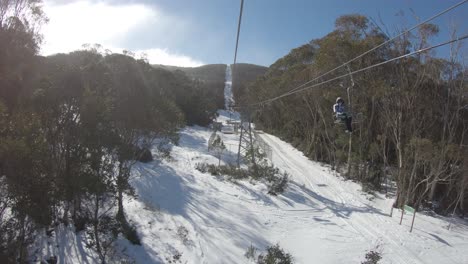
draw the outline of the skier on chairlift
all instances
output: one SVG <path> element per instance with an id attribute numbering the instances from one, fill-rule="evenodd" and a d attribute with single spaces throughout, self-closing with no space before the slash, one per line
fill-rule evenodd
<path id="1" fill-rule="evenodd" d="M 346 111 L 346 108 L 344 100 L 340 97 L 337 97 L 336 102 L 336 104 L 334 104 L 333 109 L 335 116 L 336 120 L 337 120 L 345 124 L 346 128 L 345 132 L 350 133 L 352 132 L 352 118 L 350 114 Z"/>

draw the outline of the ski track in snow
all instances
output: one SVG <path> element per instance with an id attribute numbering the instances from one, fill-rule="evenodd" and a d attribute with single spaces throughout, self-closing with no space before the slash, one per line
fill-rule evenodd
<path id="1" fill-rule="evenodd" d="M 298 151 L 291 157 L 287 157 L 283 154 L 279 145 L 273 137 L 266 135 L 262 137 L 273 147 L 275 155 L 274 163 L 279 164 L 283 163 L 283 166 L 278 165 L 290 173 L 296 181 L 297 179 L 319 195 L 324 197 L 332 202 L 332 207 L 328 209 L 333 211 L 340 220 L 357 232 L 356 234 L 365 240 L 374 243 L 392 244 L 395 249 L 393 254 L 386 254 L 392 263 L 405 263 L 412 258 L 412 263 L 422 263 L 418 257 L 410 252 L 403 246 L 398 243 L 396 238 L 391 236 L 392 232 L 388 232 L 388 230 L 379 230 L 380 228 L 374 225 L 385 222 L 381 212 L 369 206 L 367 202 L 363 202 L 352 194 L 343 189 L 338 178 L 334 177 L 323 172 L 319 165 L 311 162 Z M 370 214 L 372 219 L 365 219 L 363 213 Z M 313 186 L 325 186 L 319 190 Z M 349 212 L 348 216 L 345 212 Z"/>
<path id="2" fill-rule="evenodd" d="M 291 180 L 288 190 L 282 195 L 276 197 L 267 195 L 266 185 L 244 181 L 236 183 L 194 170 L 197 162 L 217 163 L 217 158 L 207 151 L 207 144 L 211 131 L 200 127 L 188 127 L 181 132 L 180 145 L 172 148 L 174 160 L 141 164 L 137 164 L 132 182 L 139 199 L 129 199 L 126 204 L 127 213 L 131 222 L 135 224 L 142 239 L 142 247 L 126 245 L 126 252 L 140 263 L 164 263 L 177 252 L 182 253 L 182 263 L 250 263 L 243 255 L 251 244 L 262 250 L 267 246 L 277 243 L 294 256 L 296 263 L 359 263 L 364 260 L 365 252 L 380 244 L 383 255 L 382 263 L 468 263 L 468 229 L 465 223 L 460 222 L 450 231 L 445 228 L 448 224 L 447 219 L 417 214 L 413 233 L 408 233 L 412 215 L 405 215 L 403 225 L 399 225 L 400 212 L 396 209 L 392 218 L 388 214 L 392 201 L 379 194 L 373 201 L 368 200 L 358 184 L 344 180 L 319 163 L 308 160 L 301 152 L 274 136 L 263 133 L 262 138 L 273 148 L 273 164 L 291 175 Z M 177 236 L 177 229 L 183 225 L 188 231 L 187 242 Z M 237 135 L 222 135 L 224 143 L 235 144 L 238 140 Z M 226 155 L 236 155 L 234 149 Z"/>

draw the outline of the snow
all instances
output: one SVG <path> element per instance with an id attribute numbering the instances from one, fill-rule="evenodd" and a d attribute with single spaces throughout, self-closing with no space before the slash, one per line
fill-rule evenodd
<path id="1" fill-rule="evenodd" d="M 214 153 L 208 152 L 208 140 L 213 132 L 206 128 L 194 126 L 181 129 L 179 146 L 172 146 L 171 158 L 136 164 L 132 172 L 131 183 L 136 193 L 136 198 L 126 197 L 125 205 L 128 221 L 134 224 L 142 242 L 142 246 L 136 246 L 123 239 L 118 240 L 118 248 L 138 263 L 251 263 L 244 255 L 251 244 L 262 252 L 266 247 L 277 243 L 294 256 L 295 263 L 359 263 L 364 260 L 365 253 L 376 248 L 383 253 L 382 263 L 468 263 L 468 223 L 463 220 L 417 214 L 413 232 L 409 233 L 412 214 L 404 215 L 403 224 L 399 225 L 400 211 L 395 209 L 392 218 L 389 213 L 393 199 L 377 193 L 374 197 L 362 191 L 359 184 L 344 179 L 326 166 L 310 160 L 289 144 L 274 136 L 264 133 L 259 136 L 272 147 L 272 163 L 290 175 L 290 183 L 286 192 L 278 196 L 268 195 L 266 186 L 258 182 L 242 181 L 233 182 L 224 177 L 213 176 L 195 169 L 197 163 L 219 163 Z M 220 134 L 227 148 L 223 156 L 223 163 L 236 163 L 239 136 L 235 134 Z M 218 121 L 225 123 L 233 116 L 231 112 L 220 110 Z M 75 263 L 86 263 L 85 258 L 77 256 L 81 251 L 78 243 L 70 256 L 76 256 Z M 59 244 L 69 244 L 64 248 L 70 248 L 77 238 L 70 237 L 68 241 Z M 453 221 L 451 229 L 447 229 L 449 221 Z M 152 151 L 156 154 L 156 145 Z"/>
<path id="2" fill-rule="evenodd" d="M 226 70 L 226 75 L 225 80 L 226 78 L 224 92 L 225 104 L 225 108 L 226 110 L 230 110 L 232 105 L 235 103 L 232 90 L 232 74 L 230 65 L 227 65 Z"/>
<path id="3" fill-rule="evenodd" d="M 33 263 L 39 263 L 40 260 L 44 261 L 54 256 L 57 257 L 57 263 L 71 264 L 72 263 L 98 263 L 99 261 L 97 254 L 87 247 L 84 241 L 84 234 L 74 232 L 74 228 L 70 226 L 66 227 L 63 225 L 58 225 L 49 236 L 46 234 L 45 230 L 38 231 L 35 241 L 31 248 L 35 249 L 33 253 Z"/>
<path id="4" fill-rule="evenodd" d="M 188 127 L 181 131 L 180 145 L 172 148 L 173 159 L 137 165 L 132 183 L 139 198 L 126 201 L 128 218 L 135 224 L 142 239 L 142 246 L 127 246 L 127 253 L 139 263 L 164 262 L 178 252 L 182 254 L 181 261 L 189 263 L 245 263 L 249 261 L 243 256 L 250 244 L 262 250 L 267 246 L 277 243 L 293 255 L 296 263 L 360 263 L 364 258 L 365 252 L 380 245 L 383 255 L 383 263 L 468 263 L 468 226 L 462 222 L 455 223 L 451 230 L 447 230 L 448 220 L 417 214 L 414 232 L 409 234 L 411 215 L 405 215 L 403 225 L 399 225 L 399 211 L 395 210 L 392 218 L 388 215 L 392 201 L 379 194 L 372 200 L 368 199 L 369 195 L 362 192 L 359 185 L 350 181 L 345 181 L 326 167 L 309 160 L 299 151 L 272 135 L 262 134 L 263 139 L 273 147 L 273 164 L 291 174 L 291 182 L 287 191 L 282 195 L 275 197 L 266 194 L 266 187 L 262 184 L 254 184 L 248 181 L 234 182 L 199 172 L 194 168 L 197 162 L 217 163 L 217 158 L 207 151 L 207 141 L 212 131 L 199 127 Z M 186 241 L 176 234 L 181 225 L 189 231 Z M 223 135 L 223 140 L 234 142 L 236 135 Z M 227 156 L 236 154 L 230 151 Z"/>

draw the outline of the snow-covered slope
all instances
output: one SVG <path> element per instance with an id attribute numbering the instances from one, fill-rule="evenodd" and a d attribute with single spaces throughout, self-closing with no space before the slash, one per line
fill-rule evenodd
<path id="1" fill-rule="evenodd" d="M 142 239 L 143 246 L 127 246 L 127 254 L 136 259 L 138 263 L 165 262 L 180 253 L 182 263 L 249 263 L 243 255 L 251 244 L 262 250 L 265 246 L 277 243 L 293 255 L 297 263 L 361 263 L 366 251 L 379 245 L 383 253 L 383 263 L 468 263 L 468 225 L 456 222 L 450 231 L 446 229 L 448 222 L 444 219 L 431 217 L 418 214 L 413 233 L 409 233 L 411 215 L 405 215 L 403 225 L 399 225 L 399 212 L 395 210 L 393 218 L 388 215 L 391 202 L 379 194 L 372 202 L 360 190 L 360 186 L 350 181 L 344 181 L 320 164 L 310 161 L 290 145 L 271 135 L 263 134 L 263 138 L 273 147 L 273 164 L 291 174 L 291 182 L 287 192 L 277 197 L 267 195 L 265 186 L 248 182 L 234 183 L 197 171 L 194 166 L 199 162 L 217 163 L 217 159 L 207 151 L 207 144 L 211 131 L 200 127 L 188 127 L 181 132 L 180 146 L 174 146 L 172 152 L 173 160 L 136 165 L 132 184 L 136 190 L 139 199 L 128 200 L 126 206 L 129 219 L 135 224 Z M 225 140 L 234 142 L 236 135 L 223 135 Z M 236 153 L 231 151 L 228 156 Z"/>
<path id="2" fill-rule="evenodd" d="M 233 104 L 235 103 L 232 90 L 232 73 L 230 65 L 227 65 L 226 70 L 226 75 L 225 73 L 226 78 L 224 90 L 225 108 L 226 110 L 230 109 Z"/>
<path id="3" fill-rule="evenodd" d="M 196 164 L 204 162 L 218 164 L 217 158 L 207 150 L 211 131 L 201 127 L 188 127 L 180 132 L 180 144 L 172 149 L 172 159 L 136 165 L 133 174 L 132 184 L 136 191 L 137 199 L 127 199 L 126 204 L 128 217 L 136 226 L 142 241 L 142 246 L 133 246 L 121 241 L 121 247 L 138 263 L 250 263 L 243 255 L 249 246 L 254 246 L 262 250 L 267 246 L 277 243 L 293 255 L 296 263 L 360 263 L 364 258 L 366 252 L 377 248 L 383 255 L 382 263 L 468 263 L 468 224 L 458 219 L 449 231 L 446 218 L 434 217 L 418 214 L 413 233 L 408 233 L 412 215 L 404 215 L 403 224 L 399 225 L 400 211 L 394 210 L 393 218 L 389 216 L 392 201 L 379 194 L 372 198 L 362 191 L 358 184 L 343 179 L 327 167 L 307 159 L 303 154 L 275 136 L 264 134 L 260 135 L 272 148 L 272 164 L 291 175 L 289 187 L 285 193 L 276 197 L 268 195 L 265 185 L 246 181 L 233 182 L 196 171 Z M 227 149 L 222 162 L 235 163 L 238 146 L 238 134 L 221 134 Z M 233 100 L 231 88 L 231 74 L 229 66 L 226 71 L 225 97 L 227 110 Z M 224 123 L 232 119 L 239 119 L 239 115 L 230 111 L 220 110 L 218 120 Z"/>

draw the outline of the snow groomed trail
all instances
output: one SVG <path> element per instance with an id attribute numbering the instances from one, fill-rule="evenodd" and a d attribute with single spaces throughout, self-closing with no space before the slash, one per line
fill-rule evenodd
<path id="1" fill-rule="evenodd" d="M 224 97 L 225 105 L 225 109 L 230 109 L 231 107 L 234 103 L 234 99 L 232 89 L 232 73 L 230 65 L 227 65 L 226 69 L 225 78 Z"/>
<path id="2" fill-rule="evenodd" d="M 468 238 L 465 225 L 463 237 L 456 230 L 449 231 L 444 227 L 449 223 L 419 214 L 416 219 L 415 230 L 410 235 L 409 228 L 411 220 L 411 215 L 405 215 L 403 225 L 399 226 L 400 211 L 395 210 L 393 217 L 388 216 L 392 200 L 386 198 L 382 195 L 377 195 L 374 201 L 370 201 L 367 195 L 360 191 L 360 186 L 354 183 L 345 181 L 339 176 L 335 176 L 324 167 L 307 159 L 303 154 L 288 144 L 271 135 L 263 134 L 263 139 L 270 144 L 273 150 L 273 163 L 291 174 L 293 180 L 309 189 L 323 207 L 329 216 L 328 220 L 343 226 L 343 239 L 333 246 L 337 253 L 340 251 L 346 255 L 347 251 L 355 249 L 357 245 L 367 243 L 369 247 L 379 245 L 383 253 L 385 263 L 468 263 Z M 351 239 L 347 240 L 344 234 L 354 234 Z M 446 241 L 457 240 L 456 246 Z"/>

